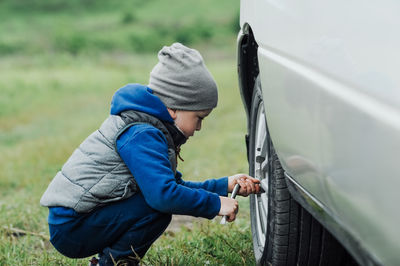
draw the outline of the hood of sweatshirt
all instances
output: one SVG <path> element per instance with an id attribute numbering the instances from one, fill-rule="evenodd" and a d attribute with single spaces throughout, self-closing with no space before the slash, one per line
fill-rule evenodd
<path id="1" fill-rule="evenodd" d="M 170 115 L 166 107 L 163 103 L 153 92 L 149 87 L 143 85 L 137 84 L 128 84 L 123 87 L 117 90 L 114 95 L 111 102 L 111 106 L 110 115 L 117 115 L 124 111 L 133 110 L 143 112 L 154 116 L 161 120 L 173 123 L 174 121 Z"/>

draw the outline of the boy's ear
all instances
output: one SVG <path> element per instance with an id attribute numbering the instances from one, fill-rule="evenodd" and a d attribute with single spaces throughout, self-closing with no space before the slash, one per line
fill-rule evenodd
<path id="1" fill-rule="evenodd" d="M 173 120 L 175 120 L 177 116 L 177 110 L 175 109 L 171 109 L 167 107 L 167 109 L 169 113 Z"/>

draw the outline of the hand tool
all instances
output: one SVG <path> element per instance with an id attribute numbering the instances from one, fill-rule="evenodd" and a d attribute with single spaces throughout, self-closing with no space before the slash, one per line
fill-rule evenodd
<path id="1" fill-rule="evenodd" d="M 231 197 L 232 199 L 236 199 L 235 198 L 240 188 L 240 185 L 238 184 L 236 184 L 232 192 Z M 225 214 L 221 220 L 220 224 L 226 224 L 226 221 L 227 217 Z"/>

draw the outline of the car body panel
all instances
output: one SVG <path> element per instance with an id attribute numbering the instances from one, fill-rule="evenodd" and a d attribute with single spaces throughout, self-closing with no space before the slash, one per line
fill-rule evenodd
<path id="1" fill-rule="evenodd" d="M 248 24 L 251 28 L 258 45 L 258 59 L 265 106 L 270 133 L 276 150 L 286 172 L 333 213 L 335 219 L 374 257 L 383 264 L 393 265 L 400 263 L 400 226 L 399 202 L 400 172 L 397 161 L 400 157 L 400 53 L 396 52 L 400 44 L 400 35 L 398 31 L 400 24 L 400 1 L 329 1 L 246 0 L 241 2 L 241 26 Z"/>

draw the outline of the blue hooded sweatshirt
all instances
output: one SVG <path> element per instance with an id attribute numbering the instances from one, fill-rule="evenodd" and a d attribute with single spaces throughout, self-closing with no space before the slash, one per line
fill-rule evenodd
<path id="1" fill-rule="evenodd" d="M 189 215 L 211 219 L 219 213 L 220 207 L 219 195 L 226 196 L 227 190 L 228 178 L 212 179 L 202 182 L 183 181 L 182 175 L 178 170 L 175 176 L 171 168 L 168 156 L 168 148 L 166 138 L 160 130 L 148 124 L 139 124 L 131 127 L 117 138 L 117 149 L 121 157 L 133 175 L 147 204 L 154 209 L 164 213 Z M 151 89 L 145 86 L 137 84 L 128 84 L 117 91 L 114 95 L 111 104 L 111 115 L 118 115 L 122 112 L 128 110 L 140 111 L 154 116 L 163 121 L 174 122 L 166 107 L 158 97 L 154 95 Z M 49 224 L 62 224 L 79 215 L 71 209 L 60 207 L 50 207 Z"/>

